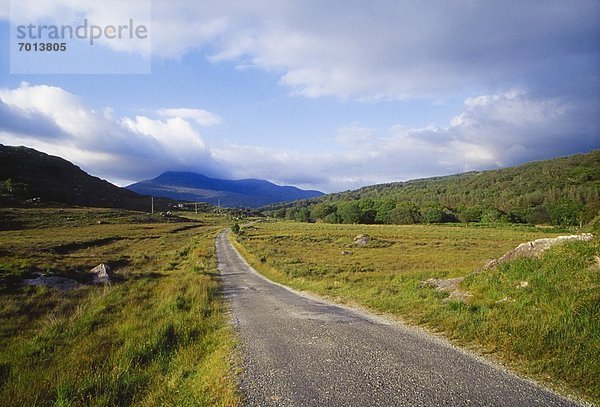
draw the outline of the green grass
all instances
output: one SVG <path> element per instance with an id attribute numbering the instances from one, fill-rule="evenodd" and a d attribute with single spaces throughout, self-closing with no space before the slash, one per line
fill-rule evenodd
<path id="1" fill-rule="evenodd" d="M 485 264 L 487 259 L 496 258 L 525 241 L 558 235 L 554 231 L 529 227 L 521 228 L 490 228 L 455 226 L 378 226 L 311 224 L 288 222 L 262 222 L 242 229 L 235 244 L 254 267 L 271 279 L 298 289 L 311 291 L 339 302 L 354 304 L 392 315 L 442 334 L 457 343 L 485 354 L 560 391 L 598 402 L 600 397 L 600 267 L 597 262 L 600 253 L 598 241 L 569 243 L 549 250 L 541 259 L 521 259 L 505 264 L 494 270 L 470 275 Z M 419 285 L 428 278 L 445 278 L 467 276 L 460 288 L 473 294 L 466 303 L 446 300 L 447 294 Z M 353 238 L 359 234 L 368 234 L 373 239 L 364 248 L 353 245 Z M 517 288 L 526 280 L 527 288 Z"/>
<path id="2" fill-rule="evenodd" d="M 45 210 L 45 217 L 34 209 L 12 214 L 11 223 L 0 232 L 0 278 L 6 280 L 0 291 L 0 404 L 4 406 L 158 405 L 237 405 L 240 399 L 236 389 L 235 364 L 233 359 L 234 335 L 227 322 L 227 316 L 217 277 L 213 238 L 225 220 L 211 216 L 200 217 L 192 222 L 167 222 L 163 219 L 133 212 L 106 210 L 64 210 L 59 211 Z M 35 271 L 75 278 L 83 282 L 87 281 L 86 271 L 101 262 L 112 264 L 117 274 L 117 280 L 110 286 L 88 286 L 64 293 L 52 289 L 36 287 L 22 287 L 17 283 Z"/>

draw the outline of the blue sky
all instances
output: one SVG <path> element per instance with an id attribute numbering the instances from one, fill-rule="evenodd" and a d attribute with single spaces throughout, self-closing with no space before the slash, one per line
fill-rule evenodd
<path id="1" fill-rule="evenodd" d="M 121 185 L 153 177 L 166 170 L 190 170 L 227 178 L 263 178 L 279 183 L 332 192 L 371 184 L 508 166 L 530 161 L 583 152 L 600 147 L 600 3 L 596 1 L 374 1 L 158 1 L 136 0 L 125 2 L 74 0 L 37 1 L 18 0 L 18 16 L 8 0 L 0 0 L 0 144 L 29 146 L 71 160 L 86 171 Z M 92 48 L 115 74 L 11 74 L 11 36 L 17 20 L 41 23 L 72 15 L 70 24 L 86 18 L 99 24 L 116 24 L 151 11 L 151 51 L 138 44 L 104 41 Z M 150 64 L 151 74 L 121 74 L 123 59 Z M 87 59 L 65 54 L 63 63 L 92 69 Z M 32 55 L 29 67 L 45 69 L 43 56 Z"/>

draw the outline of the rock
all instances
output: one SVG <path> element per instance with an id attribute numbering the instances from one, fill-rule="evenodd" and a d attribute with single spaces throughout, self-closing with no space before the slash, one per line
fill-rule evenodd
<path id="1" fill-rule="evenodd" d="M 524 288 L 528 287 L 529 284 L 528 281 L 522 281 L 515 287 L 518 288 Z"/>
<path id="2" fill-rule="evenodd" d="M 419 287 L 429 287 L 438 289 L 440 291 L 451 291 L 458 288 L 458 285 L 465 279 L 462 277 L 456 277 L 458 278 L 442 279 L 434 278 L 430 278 L 420 283 Z"/>
<path id="3" fill-rule="evenodd" d="M 354 254 L 350 251 L 342 251 L 341 254 L 344 255 L 351 255 Z"/>
<path id="4" fill-rule="evenodd" d="M 459 289 L 459 285 L 464 279 L 464 277 L 458 277 L 456 278 L 442 279 L 434 278 L 430 278 L 420 283 L 419 286 L 421 288 L 434 288 L 438 291 L 445 292 L 449 293 L 448 297 L 443 300 L 444 302 L 453 301 L 451 300 L 467 303 L 468 299 L 473 295 L 466 291 Z"/>
<path id="5" fill-rule="evenodd" d="M 23 285 L 32 286 L 45 286 L 51 288 L 55 288 L 62 292 L 69 291 L 77 288 L 81 286 L 81 284 L 74 280 L 67 278 L 56 276 L 46 276 L 42 275 L 34 279 L 27 279 L 23 280 Z"/>
<path id="6" fill-rule="evenodd" d="M 93 279 L 93 284 L 108 284 L 112 282 L 112 278 L 113 276 L 111 268 L 107 264 L 102 263 L 90 270 L 90 273 L 94 274 Z"/>
<path id="7" fill-rule="evenodd" d="M 368 235 L 362 234 L 360 234 L 356 236 L 353 241 L 355 245 L 362 246 L 369 244 L 370 238 Z"/>
<path id="8" fill-rule="evenodd" d="M 498 265 L 517 258 L 528 257 L 540 257 L 543 252 L 556 245 L 569 241 L 588 241 L 592 239 L 594 235 L 588 233 L 577 235 L 560 236 L 555 238 L 545 238 L 527 242 L 521 244 L 514 249 L 506 253 L 498 259 L 489 260 L 483 268 L 478 271 L 490 270 Z"/>

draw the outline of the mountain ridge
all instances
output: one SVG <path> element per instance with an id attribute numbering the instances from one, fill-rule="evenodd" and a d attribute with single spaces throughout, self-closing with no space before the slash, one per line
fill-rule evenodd
<path id="1" fill-rule="evenodd" d="M 71 162 L 60 157 L 51 155 L 25 146 L 7 146 L 0 144 L 0 206 L 20 206 L 32 204 L 51 205 L 57 204 L 61 205 L 117 208 L 150 211 L 151 207 L 149 198 L 141 196 L 133 191 L 116 186 L 107 181 L 89 174 Z M 155 205 L 157 209 L 166 208 L 169 200 L 156 200 Z"/>
<path id="2" fill-rule="evenodd" d="M 186 171 L 167 171 L 152 179 L 142 181 L 126 186 L 126 188 L 141 194 L 166 197 L 179 200 L 200 201 L 230 207 L 249 207 L 253 208 L 275 203 L 295 201 L 301 199 L 312 198 L 324 195 L 321 191 L 305 190 L 292 186 L 281 186 L 265 180 L 249 178 L 249 179 L 232 180 L 213 178 L 198 173 Z"/>

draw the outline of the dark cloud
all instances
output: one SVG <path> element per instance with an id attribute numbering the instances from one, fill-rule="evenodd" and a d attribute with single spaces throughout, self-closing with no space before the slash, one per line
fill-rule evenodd
<path id="1" fill-rule="evenodd" d="M 20 135 L 45 139 L 63 140 L 71 137 L 59 127 L 52 119 L 41 113 L 36 111 L 27 111 L 7 104 L 0 98 L 0 132 L 6 132 Z"/>

